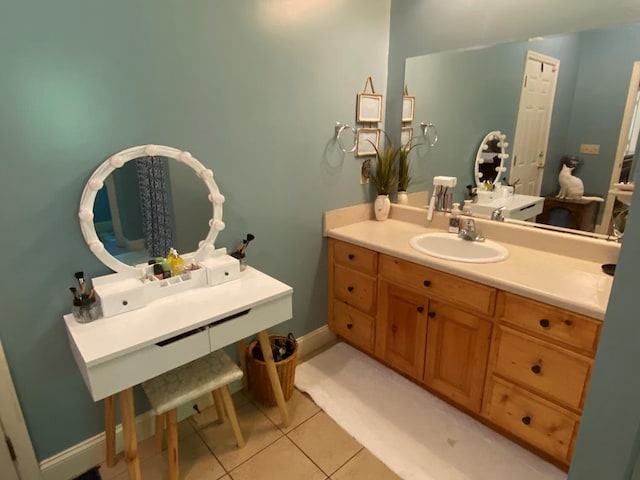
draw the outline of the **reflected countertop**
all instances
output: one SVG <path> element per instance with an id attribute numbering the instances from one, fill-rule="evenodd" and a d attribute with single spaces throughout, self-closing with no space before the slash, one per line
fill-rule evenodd
<path id="1" fill-rule="evenodd" d="M 573 257 L 557 253 L 552 253 L 541 244 L 539 249 L 519 245 L 514 241 L 497 240 L 509 250 L 509 259 L 495 263 L 477 264 L 444 260 L 418 252 L 410 246 L 409 241 L 415 235 L 432 232 L 442 232 L 441 228 L 392 219 L 381 222 L 373 220 L 361 220 L 344 225 L 330 226 L 325 217 L 326 236 L 365 247 L 386 254 L 488 285 L 496 288 L 599 319 L 604 319 L 613 279 L 602 272 L 601 266 L 603 262 Z"/>

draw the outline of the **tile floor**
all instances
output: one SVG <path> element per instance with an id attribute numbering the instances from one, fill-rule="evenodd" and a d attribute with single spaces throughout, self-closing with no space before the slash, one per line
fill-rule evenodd
<path id="1" fill-rule="evenodd" d="M 296 390 L 288 403 L 292 426 L 286 429 L 281 426 L 277 407 L 266 407 L 252 400 L 241 392 L 233 395 L 241 427 L 246 443 L 244 448 L 237 450 L 229 423 L 219 424 L 213 407 L 180 423 L 179 432 L 180 478 L 186 480 L 328 480 L 393 480 L 399 478 L 329 417 L 306 395 Z M 139 447 L 142 476 L 144 480 L 162 480 L 167 478 L 166 451 L 160 454 L 153 452 L 152 439 L 142 441 Z M 126 480 L 127 475 L 125 462 L 121 459 L 113 469 L 101 466 L 100 470 L 103 480 Z"/>

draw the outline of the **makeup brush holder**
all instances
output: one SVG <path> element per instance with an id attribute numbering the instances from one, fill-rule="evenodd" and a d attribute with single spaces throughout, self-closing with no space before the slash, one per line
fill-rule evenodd
<path id="1" fill-rule="evenodd" d="M 241 269 L 239 260 L 227 254 L 225 249 L 220 249 L 219 253 L 197 263 L 189 256 L 183 256 L 184 263 L 188 267 L 195 264 L 197 269 L 188 269 L 183 274 L 163 279 L 158 279 L 153 275 L 153 265 L 137 265 L 140 269 L 138 277 L 132 277 L 127 274 L 117 273 L 94 278 L 93 283 L 95 294 L 100 303 L 103 317 L 109 317 L 144 307 L 151 301 L 184 292 L 193 289 L 218 285 L 239 278 Z"/>

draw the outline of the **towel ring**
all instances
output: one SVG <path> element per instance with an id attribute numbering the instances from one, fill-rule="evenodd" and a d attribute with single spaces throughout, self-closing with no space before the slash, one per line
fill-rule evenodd
<path id="1" fill-rule="evenodd" d="M 430 123 L 421 122 L 420 124 L 423 134 L 427 139 L 429 143 L 429 146 L 432 147 L 436 145 L 438 141 L 438 133 L 437 129 L 433 123 L 429 122 Z M 429 140 L 428 133 L 429 129 L 433 129 L 434 135 L 433 141 Z"/>
<path id="2" fill-rule="evenodd" d="M 356 141 L 355 143 L 356 135 L 356 129 L 352 127 L 347 124 L 343 124 L 339 122 L 336 122 L 335 129 L 335 138 L 337 142 L 340 149 L 345 153 L 353 153 L 356 149 Z M 354 139 L 354 143 L 353 147 L 349 150 L 345 147 L 342 141 L 341 136 L 343 132 L 348 129 L 353 133 Z"/>

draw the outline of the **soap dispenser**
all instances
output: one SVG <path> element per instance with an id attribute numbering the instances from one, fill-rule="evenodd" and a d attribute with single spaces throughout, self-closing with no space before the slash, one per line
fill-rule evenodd
<path id="1" fill-rule="evenodd" d="M 455 234 L 459 233 L 460 223 L 460 216 L 462 212 L 459 207 L 460 207 L 460 203 L 453 203 L 453 208 L 451 209 L 449 221 L 449 226 L 448 231 Z"/>

